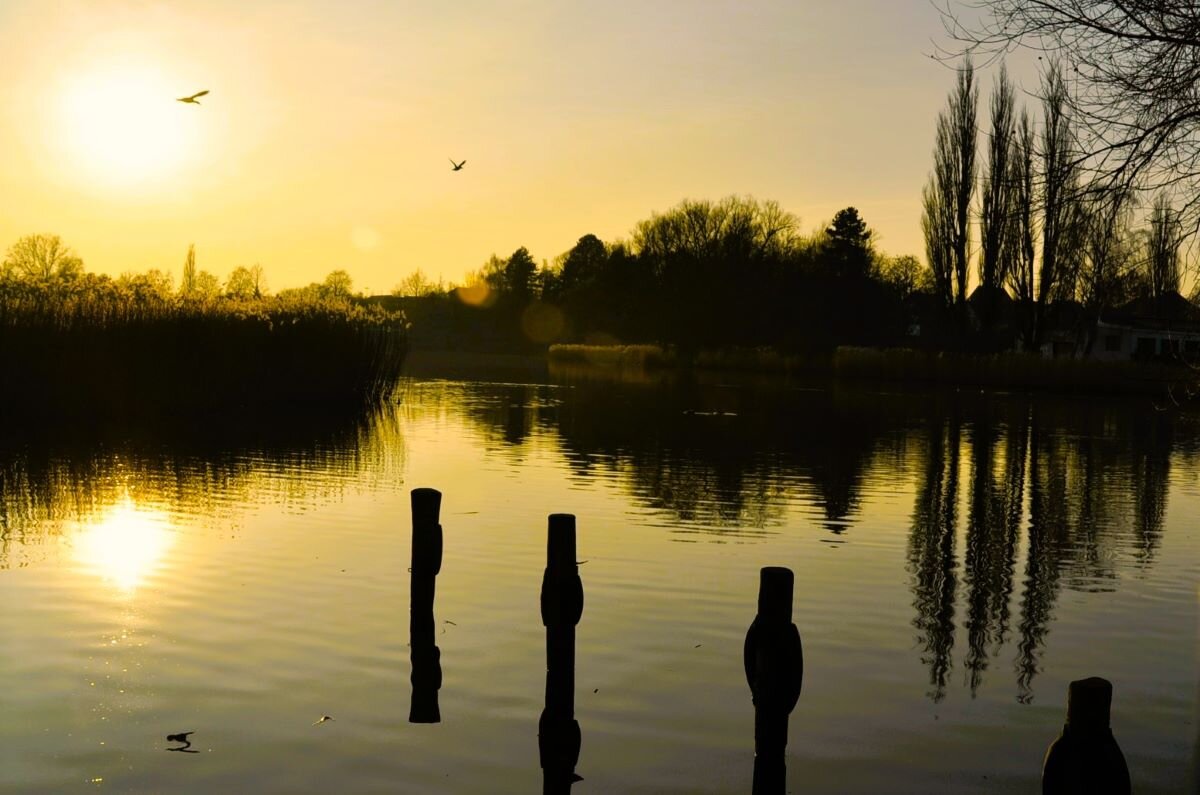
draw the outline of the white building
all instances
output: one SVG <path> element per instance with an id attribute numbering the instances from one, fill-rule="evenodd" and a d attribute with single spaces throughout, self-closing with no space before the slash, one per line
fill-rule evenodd
<path id="1" fill-rule="evenodd" d="M 1179 360 L 1191 362 L 1200 361 L 1200 309 L 1178 293 L 1173 291 L 1156 298 L 1139 298 L 1113 310 L 1104 312 L 1096 325 L 1090 358 L 1103 360 Z"/>

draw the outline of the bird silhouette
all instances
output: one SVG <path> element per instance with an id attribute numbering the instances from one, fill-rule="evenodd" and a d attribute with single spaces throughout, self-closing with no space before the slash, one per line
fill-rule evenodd
<path id="1" fill-rule="evenodd" d="M 180 733 L 167 735 L 167 741 L 182 743 L 182 746 L 165 749 L 171 751 L 189 753 L 199 753 L 194 750 L 190 750 L 192 744 L 188 738 L 194 731 Z"/>
<path id="2" fill-rule="evenodd" d="M 178 98 L 177 101 L 190 104 L 200 104 L 198 98 L 208 94 L 210 90 L 204 90 L 186 97 Z"/>
<path id="3" fill-rule="evenodd" d="M 317 725 L 323 723 L 327 721 L 333 721 L 334 719 L 333 717 L 326 715 L 322 715 L 318 720 L 313 723 L 313 725 Z"/>
<path id="4" fill-rule="evenodd" d="M 466 161 L 464 160 L 458 163 L 455 163 L 452 158 L 448 158 L 452 164 L 453 168 L 452 171 L 458 171 L 462 169 Z"/>

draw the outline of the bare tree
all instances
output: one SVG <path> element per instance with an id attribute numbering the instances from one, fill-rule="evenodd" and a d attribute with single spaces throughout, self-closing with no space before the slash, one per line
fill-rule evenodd
<path id="1" fill-rule="evenodd" d="M 205 270 L 199 270 L 196 276 L 194 291 L 193 296 L 204 301 L 210 301 L 218 297 L 221 293 L 220 283 L 217 277 L 213 274 Z"/>
<path id="2" fill-rule="evenodd" d="M 1179 252 L 1182 240 L 1182 231 L 1178 216 L 1166 194 L 1161 192 L 1156 198 L 1149 217 L 1149 229 L 1146 238 L 1147 249 L 1146 256 L 1147 279 L 1152 297 L 1158 298 L 1170 292 L 1178 292 L 1180 285 L 1180 261 Z"/>
<path id="3" fill-rule="evenodd" d="M 70 279 L 80 276 L 83 270 L 82 260 L 68 247 L 64 245 L 58 235 L 35 234 L 22 237 L 10 247 L 0 268 L 3 274 L 31 280 L 44 280 L 54 278 Z"/>
<path id="4" fill-rule="evenodd" d="M 1080 159 L 1092 173 L 1092 183 L 1109 189 L 1118 187 L 1156 190 L 1183 182 L 1190 188 L 1184 209 L 1195 223 L 1200 222 L 1200 76 L 1200 3 L 1188 0 L 946 0 L 941 12 L 948 34 L 957 44 L 945 54 L 951 58 L 963 51 L 998 56 L 1019 46 L 1053 53 L 1071 72 L 1074 89 L 1067 101 L 1080 126 Z"/>
<path id="5" fill-rule="evenodd" d="M 1013 192 L 1012 199 L 1013 213 L 1011 221 L 1006 227 L 1006 233 L 1009 238 L 1008 248 L 1012 255 L 1012 266 L 1007 275 L 1007 282 L 1018 300 L 1024 320 L 1023 342 L 1026 348 L 1033 345 L 1034 321 L 1036 245 L 1037 230 L 1035 212 L 1036 199 L 1035 184 L 1035 134 L 1027 111 L 1023 110 L 1015 130 L 1009 180 Z"/>
<path id="6" fill-rule="evenodd" d="M 432 282 L 421 269 L 417 268 L 401 280 L 391 291 L 392 296 L 409 297 L 416 297 L 443 294 L 447 291 L 443 278 L 439 276 L 438 282 Z"/>
<path id="7" fill-rule="evenodd" d="M 267 290 L 265 275 L 261 265 L 257 264 L 249 267 L 239 266 L 232 271 L 225 284 L 225 294 L 230 297 L 243 299 L 260 298 L 266 294 Z"/>
<path id="8" fill-rule="evenodd" d="M 127 295 L 139 302 L 146 302 L 150 301 L 163 302 L 170 301 L 174 293 L 171 274 L 159 269 L 151 269 L 144 273 L 125 272 L 115 280 L 116 285 L 125 290 Z"/>
<path id="9" fill-rule="evenodd" d="M 1081 275 L 1081 292 L 1084 303 L 1095 313 L 1111 306 L 1118 296 L 1118 288 L 1130 260 L 1128 248 L 1130 217 L 1129 191 L 1117 190 L 1110 191 L 1086 190 L 1088 210 L 1083 249 L 1085 262 Z"/>
<path id="10" fill-rule="evenodd" d="M 945 306 L 950 307 L 954 302 L 953 257 L 953 217 L 951 208 L 939 186 L 939 175 L 936 170 L 922 191 L 923 207 L 921 223 L 924 236 L 927 260 L 934 279 L 936 291 Z"/>
<path id="11" fill-rule="evenodd" d="M 257 263 L 249 268 L 253 282 L 254 298 L 262 298 L 267 294 L 268 290 L 264 268 Z"/>
<path id="12" fill-rule="evenodd" d="M 924 210 L 921 225 L 925 234 L 927 255 L 941 293 L 948 304 L 965 302 L 968 270 L 970 235 L 970 207 L 975 185 L 976 122 L 978 90 L 974 82 L 973 66 L 969 58 L 958 68 L 956 84 L 949 97 L 946 109 L 939 114 L 936 128 L 933 172 L 923 194 Z"/>
<path id="13" fill-rule="evenodd" d="M 350 274 L 342 268 L 329 272 L 321 285 L 320 290 L 323 297 L 340 298 L 347 298 L 351 295 L 353 283 Z"/>
<path id="14" fill-rule="evenodd" d="M 1072 297 L 1078 260 L 1077 236 L 1081 219 L 1079 210 L 1078 170 L 1075 154 L 1072 125 L 1068 105 L 1068 94 L 1060 67 L 1054 63 L 1043 77 L 1043 120 L 1041 160 L 1042 258 L 1039 273 L 1037 294 L 1040 311 L 1044 312 L 1049 300 Z"/>
<path id="15" fill-rule="evenodd" d="M 797 241 L 798 220 L 773 201 L 760 202 L 750 197 L 731 195 L 718 201 L 686 200 L 662 214 L 657 213 L 638 223 L 633 233 L 633 245 L 635 250 L 657 262 L 679 254 L 699 262 L 708 258 L 738 255 L 753 257 L 790 251 Z"/>
<path id="16" fill-rule="evenodd" d="M 1066 194 L 1064 221 L 1060 242 L 1057 267 L 1059 276 L 1051 300 L 1078 300 L 1082 292 L 1082 275 L 1086 260 L 1086 250 L 1087 232 L 1090 219 L 1088 214 L 1089 208 L 1086 198 L 1085 188 L 1080 185 L 1079 179 L 1076 175 L 1069 184 Z"/>
<path id="17" fill-rule="evenodd" d="M 931 270 L 921 263 L 917 257 L 910 255 L 902 255 L 893 257 L 881 257 L 878 262 L 876 271 L 879 279 L 892 288 L 902 300 L 917 292 L 932 292 L 937 289 Z"/>
<path id="18" fill-rule="evenodd" d="M 1009 182 L 1012 188 L 1012 220 L 1006 227 L 1006 234 L 1009 239 L 1007 247 L 1012 254 L 1013 260 L 1011 269 L 1007 272 L 1007 282 L 1018 300 L 1032 304 L 1034 298 L 1035 270 L 1035 241 L 1037 232 L 1035 217 L 1035 143 L 1033 127 L 1027 112 L 1023 111 L 1015 130 L 1012 154 L 1009 167 Z"/>
<path id="19" fill-rule="evenodd" d="M 977 130 L 977 109 L 978 89 L 974 81 L 973 64 L 968 57 L 958 71 L 956 86 L 951 95 L 948 106 L 948 119 L 951 126 L 950 135 L 952 144 L 953 172 L 954 179 L 951 200 L 954 212 L 954 229 L 953 248 L 957 295 L 960 302 L 966 300 L 970 237 L 970 209 L 975 186 L 975 165 Z"/>
<path id="20" fill-rule="evenodd" d="M 990 100 L 990 134 L 988 143 L 986 171 L 982 184 L 982 204 L 980 216 L 980 250 L 979 271 L 981 285 L 991 289 L 999 289 L 1007 273 L 1012 269 L 1013 255 L 1008 225 L 1015 215 L 1013 203 L 1015 187 L 1010 175 L 1016 125 L 1015 106 L 1015 89 L 1003 65 Z"/>
<path id="21" fill-rule="evenodd" d="M 184 296 L 191 296 L 196 292 L 197 284 L 197 274 L 195 258 L 194 244 L 189 244 L 182 273 L 180 288 L 180 294 Z"/>

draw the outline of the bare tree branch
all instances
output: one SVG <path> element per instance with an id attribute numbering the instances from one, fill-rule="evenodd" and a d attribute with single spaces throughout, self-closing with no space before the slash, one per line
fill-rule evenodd
<path id="1" fill-rule="evenodd" d="M 1086 182 L 1099 189 L 1155 193 L 1167 186 L 1187 186 L 1186 197 L 1178 212 L 1195 229 L 1200 228 L 1200 4 L 1191 0 L 948 0 L 939 7 L 947 34 L 953 43 L 934 57 L 949 59 L 967 53 L 994 60 L 1019 47 L 1055 54 L 1072 83 L 1067 101 L 1079 133 L 1077 156 Z"/>

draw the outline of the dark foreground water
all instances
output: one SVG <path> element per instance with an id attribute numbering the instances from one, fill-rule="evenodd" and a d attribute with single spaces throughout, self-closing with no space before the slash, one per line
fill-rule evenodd
<path id="1" fill-rule="evenodd" d="M 13 424 L 0 440 L 0 792 L 527 793 L 541 790 L 536 731 L 545 693 L 545 636 L 538 609 L 548 513 L 577 513 L 586 604 L 577 635 L 576 708 L 583 739 L 575 793 L 745 793 L 752 775 L 753 713 L 741 663 L 761 565 L 786 565 L 796 572 L 794 617 L 804 641 L 804 689 L 790 722 L 789 791 L 799 793 L 1037 792 L 1042 753 L 1061 728 L 1068 680 L 1099 674 L 1114 682 L 1113 724 L 1139 793 L 1197 792 L 1198 602 L 1200 562 L 1200 421 L 1144 403 L 705 380 L 673 382 L 556 373 L 550 378 L 424 377 L 407 380 L 399 404 L 370 417 L 181 418 L 100 429 L 59 422 Z M 409 490 L 418 485 L 443 490 L 444 562 L 437 584 L 436 621 L 443 673 L 440 725 L 411 724 L 408 633 Z M 169 753 L 165 735 L 192 730 L 190 753 Z"/>

